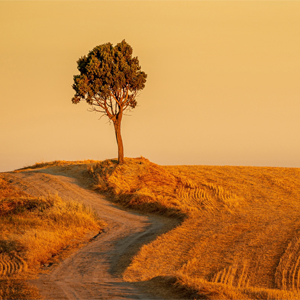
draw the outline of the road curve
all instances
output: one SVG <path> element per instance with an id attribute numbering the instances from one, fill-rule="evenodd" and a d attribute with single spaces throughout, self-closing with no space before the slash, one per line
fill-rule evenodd
<path id="1" fill-rule="evenodd" d="M 101 299 L 159 299 L 154 295 L 150 295 L 136 288 L 134 284 L 122 281 L 121 272 L 130 263 L 130 258 L 138 249 L 144 243 L 154 239 L 159 234 L 175 226 L 168 219 L 159 217 L 151 217 L 124 210 L 108 201 L 102 196 L 88 189 L 89 182 L 84 178 L 82 171 L 75 172 L 57 168 L 49 168 L 9 173 L 9 177 L 11 182 L 29 194 L 36 196 L 55 194 L 66 200 L 75 200 L 93 207 L 97 213 L 108 225 L 103 232 L 91 242 L 71 255 L 49 273 L 41 275 L 34 283 L 39 289 L 41 293 L 47 300 L 72 299 L 88 300 Z"/>

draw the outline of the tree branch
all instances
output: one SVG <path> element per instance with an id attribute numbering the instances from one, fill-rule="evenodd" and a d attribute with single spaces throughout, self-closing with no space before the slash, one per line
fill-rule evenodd
<path id="1" fill-rule="evenodd" d="M 124 110 L 128 107 L 133 99 L 135 99 L 137 92 L 136 90 L 135 92 L 133 92 L 129 97 L 130 97 L 129 101 L 128 99 L 128 97 L 127 98 L 128 101 L 125 103 L 124 108 Z"/>
<path id="2" fill-rule="evenodd" d="M 105 109 L 104 105 L 101 103 L 102 102 L 97 99 L 94 99 L 92 105 L 98 106 L 104 109 Z"/>
<path id="3" fill-rule="evenodd" d="M 114 94 L 110 88 L 110 94 L 118 104 L 120 106 L 121 106 L 119 101 L 118 100 L 114 95 Z"/>
<path id="4" fill-rule="evenodd" d="M 102 116 L 106 114 L 107 113 L 103 110 L 99 110 L 94 107 L 93 107 L 92 111 L 94 111 L 99 112 L 104 114 Z"/>

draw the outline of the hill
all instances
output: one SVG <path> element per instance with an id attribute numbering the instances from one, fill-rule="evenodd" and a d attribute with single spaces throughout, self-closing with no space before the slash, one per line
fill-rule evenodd
<path id="1" fill-rule="evenodd" d="M 118 165 L 116 160 L 108 160 L 99 162 L 89 161 L 83 164 L 58 161 L 40 164 L 18 171 L 24 177 L 39 173 L 45 177 L 41 189 L 58 190 L 75 188 L 68 187 L 66 182 L 61 183 L 61 175 L 74 178 L 80 176 L 86 183 L 83 188 L 97 191 L 124 208 L 130 208 L 151 216 L 157 214 L 176 220 L 179 225 L 149 242 L 129 256 L 131 260 L 121 267 L 123 280 L 145 289 L 155 291 L 157 298 L 170 299 L 300 299 L 300 255 L 299 229 L 300 225 L 300 169 L 290 168 L 211 166 L 159 166 L 142 157 L 134 159 L 126 158 L 124 165 Z"/>
<path id="2" fill-rule="evenodd" d="M 169 285 L 170 277 L 174 278 L 177 286 L 186 288 L 193 297 L 205 297 L 209 299 L 292 299 L 299 298 L 300 278 L 299 236 L 300 220 L 300 170 L 292 168 L 210 166 L 159 166 L 150 162 L 146 158 L 126 159 L 126 164 L 118 166 L 115 161 L 105 161 L 92 165 L 89 170 L 95 179 L 95 188 L 107 193 L 117 201 L 128 207 L 134 208 L 147 212 L 158 213 L 178 218 L 183 221 L 180 226 L 161 236 L 151 243 L 142 247 L 124 274 L 124 279 L 130 281 L 148 281 L 157 278 Z"/>

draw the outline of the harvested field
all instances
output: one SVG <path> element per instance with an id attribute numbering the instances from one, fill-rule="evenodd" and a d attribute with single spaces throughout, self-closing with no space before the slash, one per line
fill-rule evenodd
<path id="1" fill-rule="evenodd" d="M 125 159 L 125 164 L 119 166 L 115 160 L 72 164 L 67 162 L 46 163 L 6 175 L 6 181 L 11 180 L 14 186 L 18 186 L 27 196 L 15 191 L 15 200 L 9 205 L 2 200 L 2 210 L 5 214 L 22 213 L 17 207 L 36 209 L 35 197 L 56 193 L 58 197 L 92 205 L 108 225 L 106 232 L 98 236 L 95 241 L 36 282 L 37 286 L 44 289 L 44 295 L 50 299 L 62 298 L 71 299 L 75 294 L 78 299 L 98 298 L 100 290 L 104 300 L 111 297 L 166 299 L 300 299 L 300 217 L 300 169 L 276 168 L 197 166 L 159 166 L 143 158 Z M 17 277 L 27 265 L 21 263 L 19 252 L 1 255 L 0 273 Z M 126 216 L 128 208 L 140 211 L 144 216 Z M 43 206 L 53 203 L 44 198 Z M 5 244 L 7 249 L 17 245 Z M 29 268 L 30 260 L 24 260 Z M 151 298 L 147 293 L 152 291 Z M 15 224 L 25 222 L 19 220 Z"/>
<path id="2" fill-rule="evenodd" d="M 183 286 L 196 288 L 199 297 L 230 297 L 230 299 L 239 299 L 243 296 L 252 299 L 299 299 L 299 276 L 300 180 L 300 170 L 291 168 L 194 166 L 159 166 L 141 158 L 134 160 L 129 158 L 124 166 L 116 166 L 112 160 L 93 165 L 90 170 L 96 181 L 95 188 L 109 193 L 118 203 L 147 212 L 153 212 L 174 217 L 182 220 L 181 225 L 144 246 L 134 258 L 131 264 L 124 273 L 124 278 L 131 282 L 147 281 L 160 277 L 175 277 Z M 225 286 L 226 293 L 219 290 Z"/>

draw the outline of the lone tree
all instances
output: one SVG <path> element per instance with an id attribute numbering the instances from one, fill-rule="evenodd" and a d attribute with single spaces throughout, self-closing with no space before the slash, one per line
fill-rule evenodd
<path id="1" fill-rule="evenodd" d="M 92 106 L 92 110 L 99 112 L 105 115 L 113 122 L 115 131 L 118 148 L 118 163 L 121 164 L 124 162 L 124 155 L 123 144 L 121 134 L 121 123 L 123 114 L 126 109 L 130 110 L 136 107 L 137 103 L 136 98 L 138 91 L 142 90 L 145 86 L 147 75 L 142 71 L 137 57 L 132 57 L 132 47 L 123 40 L 114 47 L 110 42 L 96 47 L 85 56 L 81 57 L 77 62 L 80 75 L 74 75 L 74 81 L 73 88 L 76 92 L 71 101 L 76 104 L 83 100 Z"/>

